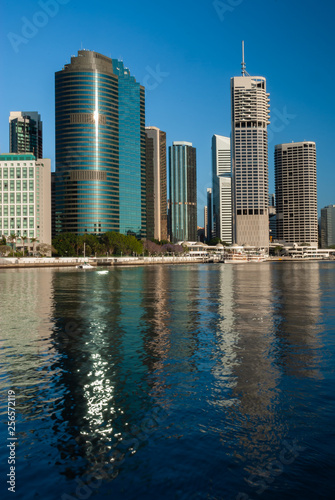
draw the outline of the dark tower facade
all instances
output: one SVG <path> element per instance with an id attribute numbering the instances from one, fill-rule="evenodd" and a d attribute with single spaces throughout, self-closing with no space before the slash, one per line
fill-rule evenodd
<path id="1" fill-rule="evenodd" d="M 170 219 L 171 242 L 184 241 L 197 241 L 197 193 L 196 170 L 196 149 L 188 142 L 173 142 L 169 149 L 170 198 Z"/>
<path id="2" fill-rule="evenodd" d="M 40 115 L 36 112 L 10 112 L 9 123 L 9 151 L 12 153 L 32 153 L 37 158 L 43 158 L 42 122 Z"/>

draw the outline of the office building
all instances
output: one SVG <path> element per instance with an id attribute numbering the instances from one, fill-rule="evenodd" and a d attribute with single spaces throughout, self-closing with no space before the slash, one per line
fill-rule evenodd
<path id="1" fill-rule="evenodd" d="M 269 246 L 268 195 L 268 147 L 267 126 L 269 122 L 269 95 L 266 91 L 266 78 L 258 76 L 249 76 L 245 69 L 244 56 L 243 54 L 242 65 L 242 76 L 231 78 L 232 145 L 233 204 L 233 224 L 234 242 L 240 245 L 245 244 L 264 248 Z"/>
<path id="2" fill-rule="evenodd" d="M 268 206 L 269 213 L 269 241 L 272 242 L 277 239 L 277 234 L 276 217 L 275 196 L 276 195 L 272 193 L 268 195 L 268 199 L 269 207 Z"/>
<path id="3" fill-rule="evenodd" d="M 176 141 L 169 148 L 169 155 L 170 205 L 170 216 L 171 242 L 184 241 L 197 241 L 197 193 L 196 170 L 196 150 L 190 142 L 182 142 Z"/>
<path id="4" fill-rule="evenodd" d="M 217 237 L 228 244 L 232 244 L 232 190 L 231 161 L 230 138 L 218 135 L 213 135 L 212 140 L 212 172 L 213 194 L 213 237 Z"/>
<path id="5" fill-rule="evenodd" d="M 146 139 L 146 230 L 148 239 L 154 238 L 158 240 L 167 240 L 167 171 L 166 148 L 166 133 L 155 127 L 145 127 Z"/>
<path id="6" fill-rule="evenodd" d="M 321 248 L 327 248 L 335 245 L 335 205 L 329 205 L 321 209 Z"/>
<path id="7" fill-rule="evenodd" d="M 38 158 L 43 158 L 42 126 L 41 116 L 36 112 L 25 112 L 15 111 L 10 113 L 9 122 L 9 149 L 10 153 L 31 153 Z"/>
<path id="8" fill-rule="evenodd" d="M 275 177 L 276 199 L 277 225 L 277 239 L 284 240 L 289 244 L 297 243 L 298 244 L 306 243 L 314 246 L 318 245 L 317 193 L 316 176 L 316 147 L 314 142 L 306 141 L 302 142 L 275 145 Z"/>
<path id="9" fill-rule="evenodd" d="M 7 238 L 14 234 L 18 237 L 22 236 L 27 238 L 27 245 L 32 238 L 36 238 L 39 243 L 51 244 L 51 163 L 50 159 L 37 159 L 31 154 L 8 154 L 0 154 L 0 233 Z"/>
<path id="10" fill-rule="evenodd" d="M 144 237 L 146 232 L 145 163 L 145 107 L 144 88 L 139 85 L 122 62 L 92 51 L 80 50 L 62 70 L 55 74 L 56 148 L 56 209 L 61 218 L 62 231 L 80 234 L 112 231 Z"/>
<path id="11" fill-rule="evenodd" d="M 204 208 L 204 239 L 207 240 L 208 240 L 208 208 L 206 205 Z"/>
<path id="12" fill-rule="evenodd" d="M 212 188 L 207 188 L 207 227 L 205 226 L 206 239 L 211 240 L 213 233 L 213 205 L 212 192 Z"/>

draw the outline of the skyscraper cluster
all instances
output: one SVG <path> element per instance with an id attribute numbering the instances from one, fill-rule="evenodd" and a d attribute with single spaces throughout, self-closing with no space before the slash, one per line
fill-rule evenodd
<path id="1" fill-rule="evenodd" d="M 276 238 L 285 243 L 305 243 L 318 246 L 318 238 L 316 176 L 316 151 L 314 142 L 304 142 L 276 145 L 275 153 L 276 207 L 273 202 L 269 203 L 268 184 L 268 140 L 267 127 L 270 122 L 269 94 L 266 90 L 266 78 L 259 76 L 250 76 L 246 71 L 244 59 L 244 47 L 242 44 L 242 76 L 231 78 L 231 138 L 214 135 L 212 141 L 212 170 L 213 204 L 212 211 L 208 211 L 208 219 L 212 218 L 212 224 L 208 223 L 213 229 L 208 238 L 216 237 L 228 243 L 264 248 L 269 247 L 269 242 Z"/>
<path id="2" fill-rule="evenodd" d="M 166 133 L 156 127 L 145 127 L 145 88 L 137 82 L 123 62 L 89 50 L 81 50 L 55 76 L 56 163 L 49 187 L 45 184 L 50 177 L 50 160 L 43 159 L 42 122 L 38 112 L 11 112 L 9 119 L 9 154 L 2 157 L 0 213 L 0 233 L 8 237 L 14 232 L 28 238 L 43 238 L 44 242 L 51 243 L 51 227 L 53 237 L 63 232 L 96 234 L 113 231 L 156 240 L 197 241 L 197 173 L 196 150 L 190 142 L 174 141 L 167 151 Z M 269 201 L 268 186 L 268 142 L 267 127 L 270 122 L 269 101 L 265 77 L 251 76 L 246 72 L 243 54 L 242 61 L 242 75 L 231 78 L 231 137 L 214 134 L 212 138 L 212 186 L 207 189 L 207 204 L 204 211 L 206 240 L 217 238 L 226 243 L 266 248 L 271 240 L 276 239 L 289 243 L 318 244 L 316 189 L 316 150 L 314 141 L 275 145 L 275 170 L 276 196 Z M 332 207 L 326 207 L 322 221 L 323 241 L 332 241 Z M 41 215 L 51 218 L 52 211 L 52 223 L 41 222 Z M 47 202 L 45 192 L 51 193 Z"/>

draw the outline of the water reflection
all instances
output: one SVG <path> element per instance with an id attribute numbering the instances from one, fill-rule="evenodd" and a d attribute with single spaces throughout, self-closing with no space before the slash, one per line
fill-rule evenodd
<path id="1" fill-rule="evenodd" d="M 155 491 L 162 498 L 171 496 L 177 487 L 190 499 L 199 491 L 203 498 L 210 492 L 214 497 L 227 498 L 227 492 L 237 492 L 251 474 L 256 474 L 279 456 L 285 440 L 298 438 L 306 441 L 318 429 L 318 402 L 324 369 L 323 347 L 324 343 L 323 315 L 334 301 L 334 276 L 332 269 L 322 264 L 266 263 L 236 266 L 220 265 L 156 266 L 111 269 L 105 274 L 72 270 L 29 270 L 0 272 L 0 281 L 2 293 L 0 330 L 3 361 L 1 372 L 2 389 L 13 388 L 19 390 L 22 442 L 25 461 L 38 462 L 45 480 L 38 491 L 47 492 L 47 481 L 60 482 L 60 492 L 74 493 L 74 477 L 86 478 L 87 474 L 109 468 L 109 479 L 103 481 L 101 493 L 112 478 L 115 498 L 135 498 L 134 491 L 148 499 L 147 491 Z M 22 471 L 22 476 L 29 484 L 28 472 Z M 164 418 L 157 418 L 158 411 L 164 411 Z"/>

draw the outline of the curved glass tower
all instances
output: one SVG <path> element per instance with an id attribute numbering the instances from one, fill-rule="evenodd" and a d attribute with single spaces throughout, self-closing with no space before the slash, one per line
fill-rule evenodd
<path id="1" fill-rule="evenodd" d="M 123 66 L 122 62 L 112 59 L 95 52 L 82 50 L 55 76 L 56 134 L 56 212 L 61 221 L 61 231 L 79 234 L 112 231 L 134 234 L 138 236 L 145 236 L 145 143 L 144 120 L 144 90 Z"/>

